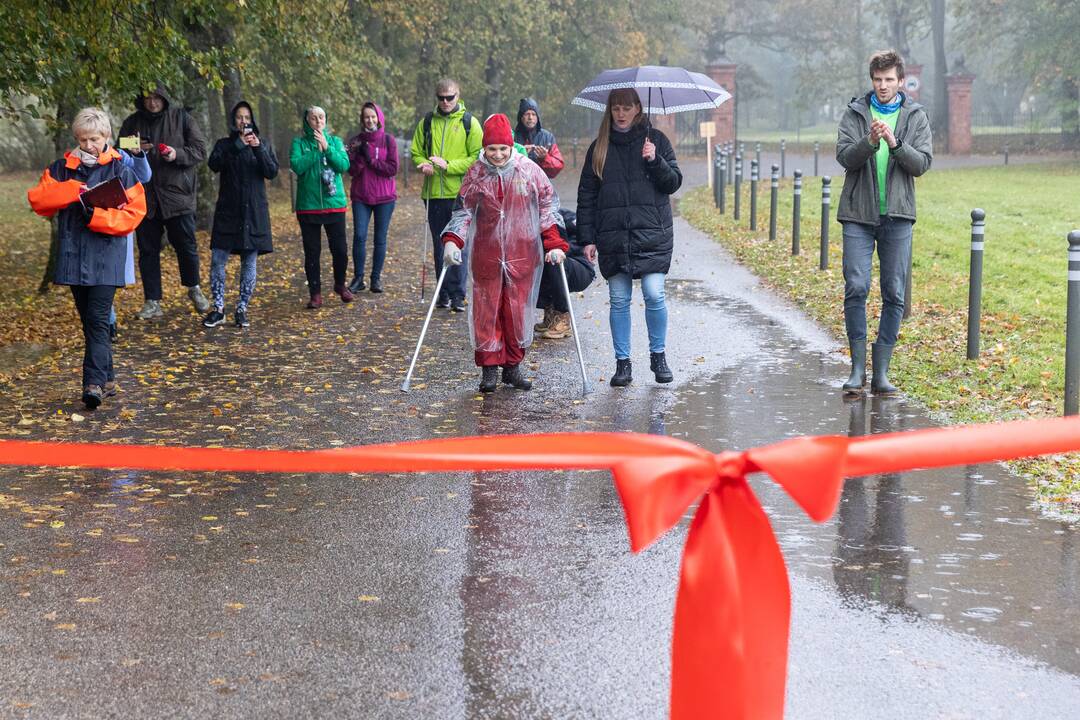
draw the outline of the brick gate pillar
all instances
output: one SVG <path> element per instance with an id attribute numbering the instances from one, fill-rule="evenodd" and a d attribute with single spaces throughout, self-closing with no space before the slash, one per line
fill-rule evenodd
<path id="1" fill-rule="evenodd" d="M 947 153 L 961 155 L 970 155 L 972 148 L 971 115 L 971 94 L 972 86 L 975 76 L 967 73 L 959 73 L 946 76 L 946 83 L 948 98 L 948 136 Z"/>
<path id="2" fill-rule="evenodd" d="M 736 138 L 735 125 L 736 81 L 736 73 L 737 65 L 723 56 L 707 64 L 706 72 L 708 76 L 732 95 L 732 99 L 713 110 L 709 119 L 716 123 L 717 134 L 713 140 L 714 144 L 729 142 L 734 142 Z"/>

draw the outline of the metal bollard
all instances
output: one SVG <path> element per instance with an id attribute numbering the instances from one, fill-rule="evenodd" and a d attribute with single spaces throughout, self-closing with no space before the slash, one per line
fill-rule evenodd
<path id="1" fill-rule="evenodd" d="M 728 157 L 726 151 L 720 154 L 720 164 L 719 187 L 719 209 L 721 214 L 726 213 L 726 179 L 728 167 Z"/>
<path id="2" fill-rule="evenodd" d="M 985 227 L 985 212 L 981 209 L 977 208 L 971 211 L 971 237 L 968 310 L 967 333 L 967 359 L 971 360 L 978 359 L 980 352 L 981 304 L 984 237 Z"/>
<path id="3" fill-rule="evenodd" d="M 714 148 L 715 152 L 713 160 L 713 166 L 711 170 L 713 174 L 713 183 L 714 205 L 718 210 L 720 207 L 720 201 L 721 193 L 720 186 L 721 164 L 721 159 L 720 146 L 718 145 Z"/>
<path id="4" fill-rule="evenodd" d="M 755 159 L 759 168 L 761 167 L 761 142 L 756 142 L 755 145 Z"/>
<path id="5" fill-rule="evenodd" d="M 297 193 L 296 188 L 296 174 L 291 168 L 288 172 L 290 197 L 292 210 L 295 214 L 296 208 L 296 197 Z"/>
<path id="6" fill-rule="evenodd" d="M 738 145 L 738 155 L 743 156 L 745 156 L 745 142 L 739 142 Z"/>
<path id="7" fill-rule="evenodd" d="M 1004 165 L 1008 165 L 1009 153 L 1009 146 L 1005 145 L 1003 149 L 1004 151 Z"/>
<path id="8" fill-rule="evenodd" d="M 831 196 L 831 178 L 825 175 L 822 179 L 821 233 L 820 236 L 820 247 L 819 270 L 825 270 L 828 268 L 829 256 L 829 231 Z"/>
<path id="9" fill-rule="evenodd" d="M 402 167 L 404 187 L 409 188 L 409 177 L 411 170 L 412 161 L 410 156 L 403 150 L 401 152 L 402 157 L 398 160 Z M 402 149 L 406 147 L 404 138 L 400 138 L 398 147 Z"/>
<path id="10" fill-rule="evenodd" d="M 737 154 L 735 158 L 734 193 L 734 211 L 733 216 L 736 221 L 740 220 L 741 198 L 741 189 L 743 169 L 743 165 L 742 154 Z"/>
<path id="11" fill-rule="evenodd" d="M 814 155 L 814 176 L 819 176 L 819 157 L 820 143 L 815 140 L 813 149 Z"/>
<path id="12" fill-rule="evenodd" d="M 780 177 L 786 177 L 786 139 L 781 139 L 780 144 Z"/>
<path id="13" fill-rule="evenodd" d="M 574 137 L 572 144 L 572 157 L 573 167 L 577 168 L 578 164 L 578 138 Z"/>
<path id="14" fill-rule="evenodd" d="M 779 189 L 779 167 L 776 163 L 771 165 L 771 187 L 770 210 L 770 219 L 769 240 L 776 240 L 777 234 L 778 191 Z"/>
<path id="15" fill-rule="evenodd" d="M 1080 230 L 1074 230 L 1068 234 L 1069 249 L 1068 254 L 1069 260 L 1066 331 L 1065 392 L 1064 415 L 1077 415 L 1080 410 Z"/>
<path id="16" fill-rule="evenodd" d="M 751 161 L 751 179 L 750 202 L 750 229 L 755 232 L 757 228 L 757 188 L 759 180 L 759 164 L 756 159 Z"/>
<path id="17" fill-rule="evenodd" d="M 792 224 L 792 247 L 791 254 L 795 256 L 800 255 L 800 230 L 801 208 L 802 180 L 802 174 L 801 170 L 796 169 L 793 174 L 794 182 L 793 207 Z"/>
<path id="18" fill-rule="evenodd" d="M 733 184 L 734 180 L 734 166 L 735 146 L 733 142 L 729 142 L 727 145 L 727 155 L 728 159 L 727 166 L 728 173 L 727 174 L 727 180 L 728 184 Z"/>

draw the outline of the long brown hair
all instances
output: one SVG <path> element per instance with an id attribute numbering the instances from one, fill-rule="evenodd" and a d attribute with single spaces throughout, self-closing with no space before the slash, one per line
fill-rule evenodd
<path id="1" fill-rule="evenodd" d="M 603 117 L 600 124 L 597 138 L 593 148 L 592 163 L 593 170 L 597 177 L 602 179 L 609 143 L 609 137 L 611 129 L 611 109 L 613 105 L 637 105 L 639 112 L 633 121 L 632 127 L 644 121 L 645 117 L 637 90 L 633 88 L 624 88 L 611 91 L 608 97 Z"/>

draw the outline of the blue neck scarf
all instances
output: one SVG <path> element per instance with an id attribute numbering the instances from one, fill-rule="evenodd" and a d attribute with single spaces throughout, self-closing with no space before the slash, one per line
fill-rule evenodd
<path id="1" fill-rule="evenodd" d="M 872 106 L 878 113 L 885 114 L 891 114 L 897 111 L 903 103 L 905 98 L 902 93 L 898 93 L 891 104 L 882 104 L 877 98 L 876 93 L 870 93 L 870 101 Z"/>

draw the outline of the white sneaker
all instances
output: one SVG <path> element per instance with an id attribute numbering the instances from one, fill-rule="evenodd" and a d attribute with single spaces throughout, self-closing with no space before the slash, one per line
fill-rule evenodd
<path id="1" fill-rule="evenodd" d="M 210 305 L 209 301 L 202 292 L 199 286 L 195 286 L 188 289 L 188 297 L 192 302 L 194 307 L 198 313 L 204 313 L 209 309 Z"/>
<path id="2" fill-rule="evenodd" d="M 163 317 L 163 313 L 158 300 L 146 300 L 140 310 L 136 314 L 140 319 L 147 320 L 155 319 Z"/>

